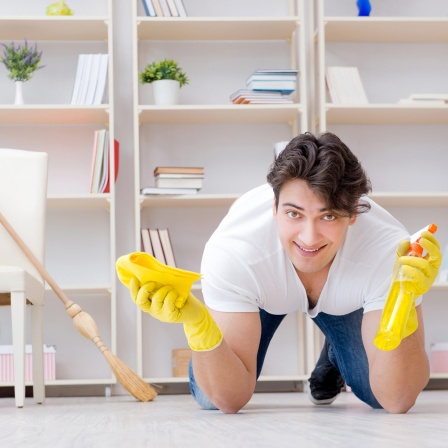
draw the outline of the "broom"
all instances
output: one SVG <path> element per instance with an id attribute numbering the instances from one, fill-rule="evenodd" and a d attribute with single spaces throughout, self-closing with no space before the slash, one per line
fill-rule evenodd
<path id="1" fill-rule="evenodd" d="M 157 396 L 157 392 L 122 361 L 113 354 L 103 342 L 99 334 L 98 328 L 92 317 L 87 313 L 82 310 L 80 306 L 70 300 L 56 283 L 13 228 L 0 212 L 0 222 L 34 266 L 51 287 L 64 304 L 68 315 L 72 318 L 74 326 L 85 337 L 91 340 L 99 349 L 106 359 L 114 374 L 117 379 L 126 390 L 133 396 L 139 400 L 145 402 L 153 400 Z"/>

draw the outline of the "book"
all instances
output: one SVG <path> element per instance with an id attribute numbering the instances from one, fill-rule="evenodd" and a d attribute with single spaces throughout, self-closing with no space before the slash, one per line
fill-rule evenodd
<path id="1" fill-rule="evenodd" d="M 159 0 L 159 3 L 161 7 L 163 14 L 163 16 L 168 17 L 172 16 L 171 15 L 171 14 L 168 4 L 167 0 Z"/>
<path id="2" fill-rule="evenodd" d="M 108 62 L 108 54 L 80 54 L 78 57 L 78 63 L 74 86 L 72 95 L 71 104 L 74 105 L 84 105 L 101 104 L 107 80 Z"/>
<path id="3" fill-rule="evenodd" d="M 106 129 L 94 131 L 94 142 L 92 154 L 92 158 L 89 193 L 110 193 L 110 174 L 111 170 L 110 153 L 111 151 L 109 133 Z M 119 160 L 119 144 L 117 140 L 114 140 L 114 180 L 115 182 L 118 176 Z"/>
<path id="4" fill-rule="evenodd" d="M 154 176 L 158 175 L 159 174 L 196 174 L 203 175 L 204 173 L 204 168 L 202 167 L 159 167 L 159 166 L 154 169 Z"/>
<path id="5" fill-rule="evenodd" d="M 78 61 L 76 73 L 74 86 L 72 94 L 71 103 L 73 105 L 78 104 L 77 102 L 78 100 L 83 72 L 84 71 L 85 55 L 81 53 L 78 57 Z"/>
<path id="6" fill-rule="evenodd" d="M 94 131 L 99 134 L 96 139 L 96 147 L 94 150 L 95 156 L 93 160 L 92 176 L 90 184 L 90 193 L 99 193 L 99 187 L 102 174 L 103 166 L 104 153 L 106 146 L 106 142 L 107 138 L 105 129 L 100 129 L 102 130 Z"/>
<path id="7" fill-rule="evenodd" d="M 93 104 L 96 89 L 99 77 L 100 64 L 101 54 L 93 54 L 92 57 L 91 67 L 88 76 L 87 88 L 85 98 L 83 104 L 89 105 Z"/>
<path id="8" fill-rule="evenodd" d="M 178 17 L 179 15 L 177 8 L 175 4 L 174 0 L 167 0 L 167 3 L 172 17 Z"/>
<path id="9" fill-rule="evenodd" d="M 159 261 L 164 264 L 166 264 L 166 262 L 159 235 L 158 230 L 149 228 L 148 230 L 154 257 Z"/>
<path id="10" fill-rule="evenodd" d="M 172 246 L 169 231 L 168 229 L 158 229 L 159 237 L 167 265 L 169 266 L 176 267 L 176 263 Z"/>
<path id="11" fill-rule="evenodd" d="M 287 82 L 273 81 L 253 81 L 246 85 L 247 88 L 256 91 L 273 91 L 280 92 L 284 94 L 290 94 L 294 92 L 296 88 L 296 83 L 288 81 Z"/>
<path id="12" fill-rule="evenodd" d="M 326 67 L 326 81 L 331 101 L 336 104 L 368 104 L 368 100 L 360 76 L 359 72 L 357 67 Z"/>
<path id="13" fill-rule="evenodd" d="M 174 0 L 178 12 L 180 17 L 187 17 L 187 12 L 184 5 L 182 0 Z"/>
<path id="14" fill-rule="evenodd" d="M 143 251 L 153 256 L 154 256 L 154 252 L 153 251 L 149 234 L 149 229 L 145 228 L 142 228 L 141 231 L 142 247 Z"/>
<path id="15" fill-rule="evenodd" d="M 433 100 L 429 99 L 428 100 L 418 99 L 403 98 L 398 101 L 399 104 L 406 104 L 410 106 L 436 106 L 448 104 L 448 100 L 436 99 Z"/>
<path id="16" fill-rule="evenodd" d="M 114 182 L 116 182 L 118 176 L 119 166 L 119 143 L 115 138 L 114 141 Z M 101 191 L 101 193 L 109 193 L 110 191 L 110 171 L 111 173 L 110 164 L 110 148 L 108 152 L 109 156 L 107 159 L 107 164 L 104 166 L 107 166 L 107 176 L 106 183 L 104 187 Z"/>
<path id="17" fill-rule="evenodd" d="M 259 70 L 255 70 L 254 74 L 281 74 L 290 75 L 292 74 L 297 75 L 299 71 L 295 69 L 257 69 Z"/>
<path id="18" fill-rule="evenodd" d="M 98 73 L 98 80 L 97 80 L 95 92 L 92 104 L 97 104 L 95 105 L 101 104 L 103 99 L 106 85 L 107 81 L 107 77 L 109 60 L 109 54 L 100 54 L 100 65 Z"/>
<path id="19" fill-rule="evenodd" d="M 165 178 L 157 176 L 155 178 L 155 187 L 162 188 L 190 188 L 201 189 L 203 185 L 203 178 Z"/>
<path id="20" fill-rule="evenodd" d="M 271 104 L 280 103 L 293 103 L 292 99 L 285 94 L 281 92 L 277 91 L 256 91 L 249 89 L 239 89 L 230 96 L 230 100 L 235 104 L 247 104 L 256 103 L 260 104 L 265 103 L 273 103 Z"/>
<path id="21" fill-rule="evenodd" d="M 171 173 L 162 173 L 155 176 L 158 178 L 171 179 L 186 178 L 203 179 L 205 176 L 203 174 L 199 174 Z"/>
<path id="22" fill-rule="evenodd" d="M 102 193 L 104 188 L 105 188 L 106 183 L 109 176 L 110 161 L 109 160 L 109 133 L 106 131 L 103 156 L 101 174 L 98 184 L 97 191 L 98 193 Z"/>
<path id="23" fill-rule="evenodd" d="M 93 184 L 93 179 L 94 175 L 95 167 L 96 154 L 98 149 L 98 137 L 99 131 L 95 131 L 94 134 L 94 141 L 92 154 L 91 167 L 89 187 L 89 192 L 92 192 Z"/>
<path id="24" fill-rule="evenodd" d="M 161 195 L 165 194 L 172 195 L 181 195 L 185 194 L 189 195 L 196 194 L 198 193 L 198 189 L 194 188 L 165 188 L 149 187 L 145 187 L 140 190 L 142 195 Z"/>
<path id="25" fill-rule="evenodd" d="M 93 54 L 86 54 L 83 66 L 83 70 L 82 75 L 80 86 L 79 93 L 76 104 L 80 105 L 85 104 L 89 82 L 91 70 L 93 59 Z"/>
<path id="26" fill-rule="evenodd" d="M 164 16 L 162 8 L 160 3 L 159 0 L 152 0 L 153 4 L 156 14 L 157 17 L 162 17 Z"/>
<path id="27" fill-rule="evenodd" d="M 142 0 L 142 2 L 146 15 L 151 17 L 156 16 L 156 13 L 153 4 L 151 0 Z"/>
<path id="28" fill-rule="evenodd" d="M 424 94 L 411 94 L 408 99 L 420 101 L 419 100 L 425 101 L 428 100 L 435 100 L 439 101 L 444 102 L 448 101 L 448 94 L 446 93 L 428 93 Z"/>

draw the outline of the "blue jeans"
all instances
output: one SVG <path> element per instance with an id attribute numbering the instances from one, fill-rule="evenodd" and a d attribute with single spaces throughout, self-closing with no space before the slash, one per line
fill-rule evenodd
<path id="1" fill-rule="evenodd" d="M 351 388 L 354 394 L 362 401 L 374 408 L 382 408 L 370 389 L 368 363 L 366 353 L 362 342 L 361 329 L 363 309 L 341 316 L 329 315 L 321 312 L 312 320 L 320 328 L 329 343 L 329 349 L 328 358 L 330 362 L 341 374 L 344 380 Z M 257 379 L 259 377 L 270 342 L 275 332 L 285 316 L 270 314 L 260 309 L 261 331 L 261 337 L 257 357 Z M 203 409 L 217 409 L 195 382 L 192 364 L 190 360 L 189 371 L 191 395 Z"/>

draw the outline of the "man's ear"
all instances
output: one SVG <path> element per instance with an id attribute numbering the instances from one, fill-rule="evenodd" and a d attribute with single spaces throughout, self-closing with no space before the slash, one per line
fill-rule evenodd
<path id="1" fill-rule="evenodd" d="M 349 218 L 349 226 L 353 225 L 356 221 L 357 219 L 357 215 L 355 215 Z"/>
<path id="2" fill-rule="evenodd" d="M 277 219 L 277 204 L 275 199 L 274 197 L 273 206 L 273 213 L 274 219 Z"/>

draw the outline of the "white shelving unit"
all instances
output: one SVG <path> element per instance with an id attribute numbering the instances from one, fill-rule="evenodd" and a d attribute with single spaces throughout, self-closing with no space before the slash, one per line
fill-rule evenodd
<path id="1" fill-rule="evenodd" d="M 398 103 L 399 99 L 412 93 L 447 92 L 443 88 L 446 70 L 433 70 L 431 66 L 437 59 L 434 55 L 438 51 L 446 50 L 448 41 L 448 19 L 444 17 L 421 17 L 418 2 L 405 2 L 404 12 L 415 16 L 397 17 L 392 5 L 372 5 L 371 17 L 356 17 L 356 4 L 349 8 L 347 2 L 339 1 L 316 0 L 314 11 L 315 26 L 314 39 L 316 55 L 316 94 L 317 112 L 314 118 L 314 127 L 320 132 L 331 131 L 340 136 L 359 157 L 372 181 L 373 191 L 371 197 L 405 224 L 411 233 L 434 221 L 441 227 L 437 235 L 442 248 L 448 243 L 445 235 L 448 222 L 448 187 L 438 168 L 447 164 L 446 143 L 443 130 L 448 122 L 448 105 L 411 105 Z M 356 106 L 333 104 L 327 100 L 325 77 L 325 65 L 358 66 L 370 103 Z M 428 352 L 431 343 L 448 339 L 439 318 L 447 311 L 442 299 L 448 289 L 447 283 L 436 283 L 424 299 L 423 308 L 425 316 L 426 346 Z M 439 10 L 443 5 L 432 5 L 428 1 L 427 10 Z M 432 374 L 431 378 L 448 378 L 448 374 Z M 375 55 L 381 55 L 381 64 L 374 64 L 377 60 Z M 408 69 L 413 62 L 416 69 L 414 73 Z M 429 67 L 422 60 L 428 54 Z M 348 17 L 349 10 L 355 17 Z"/>
<path id="2" fill-rule="evenodd" d="M 139 0 L 133 0 L 134 113 L 135 211 L 135 246 L 137 251 L 141 250 L 140 227 L 170 227 L 177 264 L 184 269 L 199 271 L 202 252 L 205 243 L 234 200 L 242 193 L 264 182 L 268 167 L 273 159 L 273 145 L 276 141 L 287 140 L 308 128 L 307 72 L 303 1 L 271 2 L 271 12 L 262 17 L 253 17 L 246 11 L 231 9 L 231 17 L 224 16 L 188 17 L 146 17 Z M 185 382 L 186 378 L 176 378 L 171 376 L 171 348 L 187 346 L 181 327 L 162 324 L 137 311 L 137 372 L 150 382 Z M 240 88 L 244 88 L 245 80 L 255 70 L 261 68 L 299 68 L 298 93 L 294 96 L 295 104 L 251 105 L 233 105 L 229 99 L 230 95 Z M 139 86 L 138 75 L 148 63 L 165 57 L 174 58 L 190 77 L 190 85 L 181 88 L 181 100 L 179 106 L 152 106 L 151 85 Z M 196 196 L 142 196 L 139 192 L 142 187 L 153 184 L 152 172 L 156 165 L 170 166 L 204 166 L 206 172 L 204 188 Z M 236 126 L 240 136 L 242 128 L 250 129 L 254 139 L 265 127 L 272 135 L 264 140 L 265 148 L 255 148 L 248 133 L 242 141 L 232 141 L 229 137 Z M 304 345 L 293 356 L 295 379 L 306 379 Z M 297 340 L 297 331 L 302 332 L 299 339 L 304 344 L 304 326 L 299 317 L 299 322 L 293 324 L 293 338 Z M 265 378 L 292 378 L 287 372 L 277 375 L 268 373 Z M 184 143 L 174 140 L 177 134 L 185 135 Z M 195 294 L 201 297 L 200 285 L 195 286 Z M 179 145 L 184 146 L 182 151 L 178 150 Z"/>
<path id="3" fill-rule="evenodd" d="M 13 105 L 13 96 L 1 96 L 0 102 L 0 146 L 49 152 L 48 200 L 47 204 L 46 269 L 71 299 L 92 316 L 98 325 L 101 336 L 112 352 L 116 352 L 115 187 L 112 181 L 109 194 L 89 194 L 89 179 L 95 129 L 107 127 L 113 148 L 114 136 L 112 0 L 105 0 L 91 8 L 95 16 L 82 15 L 83 6 L 78 5 L 79 15 L 67 17 L 45 17 L 45 6 L 39 14 L 32 10 L 40 5 L 30 5 L 31 15 L 0 15 L 0 42 L 36 42 L 43 53 L 42 62 L 45 66 L 24 87 L 25 105 Z M 56 362 L 56 380 L 45 383 L 49 385 L 111 385 L 117 382 L 106 363 L 101 364 L 101 355 L 93 344 L 78 334 L 58 297 L 47 286 L 45 302 L 45 321 L 44 340 L 47 345 L 57 345 Z M 104 101 L 108 103 L 92 106 L 70 106 L 79 53 L 109 53 L 108 88 Z M 0 316 L 2 329 L 0 343 L 8 343 L 9 309 Z M 14 89 L 13 83 L 2 74 L 0 84 L 2 92 Z M 112 150 L 110 169 L 113 174 L 115 162 Z M 95 356 L 99 359 L 98 363 L 89 362 Z M 0 386 L 11 386 L 3 382 Z"/>

